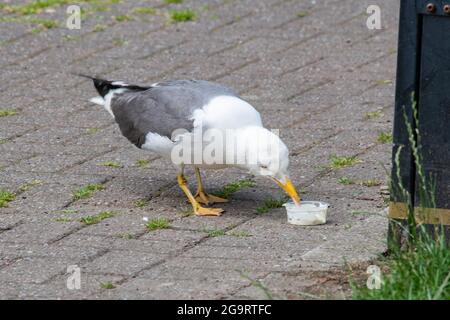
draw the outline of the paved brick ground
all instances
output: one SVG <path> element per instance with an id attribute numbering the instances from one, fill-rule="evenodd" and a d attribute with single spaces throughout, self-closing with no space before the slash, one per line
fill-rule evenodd
<path id="1" fill-rule="evenodd" d="M 384 167 L 389 168 L 390 145 L 377 141 L 378 134 L 391 131 L 394 87 L 398 3 L 390 0 L 375 1 L 382 9 L 382 30 L 367 30 L 365 9 L 374 1 L 358 0 L 325 0 L 309 1 L 279 0 L 186 0 L 180 5 L 168 5 L 163 1 L 100 1 L 105 7 L 83 5 L 87 14 L 80 30 L 65 29 L 65 7 L 56 7 L 35 16 L 59 22 L 60 27 L 37 32 L 35 24 L 31 24 L 0 8 L 0 110 L 15 110 L 18 114 L 0 117 L 0 189 L 15 193 L 16 199 L 0 210 L 0 298 L 138 298 L 265 298 L 265 293 L 248 279 L 260 281 L 277 298 L 302 298 L 302 292 L 322 287 L 323 283 L 311 276 L 311 272 L 326 271 L 348 262 L 368 261 L 384 250 L 386 219 L 373 213 L 381 212 L 385 206 L 379 184 L 387 185 Z M 142 83 L 178 78 L 197 78 L 213 80 L 233 87 L 260 110 L 268 127 L 279 128 L 292 153 L 292 174 L 305 199 L 318 199 L 331 203 L 328 225 L 313 227 L 296 227 L 287 224 L 283 208 L 257 215 L 256 209 L 269 197 L 281 198 L 281 192 L 267 181 L 257 179 L 257 186 L 236 192 L 221 218 L 202 218 L 186 215 L 187 203 L 176 185 L 173 168 L 154 155 L 138 150 L 123 138 L 107 113 L 86 101 L 95 94 L 91 84 L 69 73 L 80 72 Z M 209 189 L 218 190 L 227 183 L 248 177 L 244 172 L 227 170 L 206 173 Z M 188 7 L 199 14 L 195 22 L 168 23 L 168 11 Z M 66 286 L 68 265 L 81 266 L 81 289 L 70 291 Z M 332 155 L 357 157 L 360 161 L 349 167 L 333 170 L 327 168 Z M 105 187 L 88 198 L 75 201 L 72 194 L 78 189 L 94 182 Z M 149 231 L 144 227 L 143 217 L 169 219 L 169 229 Z M 94 225 L 85 225 L 80 219 L 103 211 L 113 211 L 117 214 Z M 157 9 L 155 15 L 134 13 L 133 8 L 149 4 Z M 115 168 L 98 165 L 105 161 L 116 161 L 123 167 Z M 111 17 L 127 14 L 133 19 L 120 22 Z M 137 207 L 134 202 L 141 199 L 148 200 L 145 206 Z M 137 166 L 137 160 L 149 160 L 146 167 Z M 341 184 L 343 177 L 353 180 L 354 184 Z M 112 283 L 115 289 L 104 289 L 101 284 Z M 20 5 L 27 1 L 10 1 Z"/>

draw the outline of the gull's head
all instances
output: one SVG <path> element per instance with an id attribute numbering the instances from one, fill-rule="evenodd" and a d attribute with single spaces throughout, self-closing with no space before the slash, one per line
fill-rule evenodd
<path id="1" fill-rule="evenodd" d="M 289 167 L 289 151 L 287 147 L 279 137 L 277 132 L 266 129 L 262 127 L 248 127 L 242 131 L 238 139 L 238 143 L 245 141 L 245 164 L 242 166 L 247 169 L 252 174 L 266 177 L 277 183 L 292 199 L 295 203 L 299 203 L 300 199 L 296 190 L 289 177 L 288 171 Z"/>

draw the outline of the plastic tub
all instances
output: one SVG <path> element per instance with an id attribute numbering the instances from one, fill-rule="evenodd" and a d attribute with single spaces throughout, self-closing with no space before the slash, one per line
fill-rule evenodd
<path id="1" fill-rule="evenodd" d="M 287 211 L 288 223 L 296 225 L 318 225 L 326 223 L 327 212 L 329 205 L 328 203 L 317 201 L 302 201 L 299 206 L 296 205 L 292 202 L 285 203 L 283 206 L 285 207 Z"/>

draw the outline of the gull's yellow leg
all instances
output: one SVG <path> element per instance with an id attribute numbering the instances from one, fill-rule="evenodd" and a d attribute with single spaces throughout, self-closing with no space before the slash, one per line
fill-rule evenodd
<path id="1" fill-rule="evenodd" d="M 197 215 L 204 216 L 219 216 L 225 210 L 218 208 L 207 208 L 201 207 L 199 203 L 196 200 L 190 191 L 187 185 L 186 179 L 184 177 L 182 173 L 177 176 L 178 183 L 180 187 L 183 191 L 187 197 L 190 203 L 192 204 L 194 213 Z"/>
<path id="2" fill-rule="evenodd" d="M 197 182 L 197 191 L 195 195 L 195 199 L 200 203 L 208 205 L 210 204 L 217 203 L 221 203 L 228 202 L 228 200 L 220 197 L 208 194 L 204 191 L 203 185 L 199 168 L 195 167 L 195 171 Z"/>

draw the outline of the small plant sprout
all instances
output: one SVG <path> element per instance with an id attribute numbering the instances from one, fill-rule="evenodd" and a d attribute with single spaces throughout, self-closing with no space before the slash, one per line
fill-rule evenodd
<path id="1" fill-rule="evenodd" d="M 148 167 L 148 166 L 150 162 L 149 160 L 144 159 L 140 159 L 136 161 L 136 165 L 142 168 L 144 168 Z"/>
<path id="2" fill-rule="evenodd" d="M 19 190 L 23 192 L 27 191 L 32 188 L 36 186 L 42 185 L 44 183 L 40 180 L 32 180 L 32 181 L 22 184 L 19 188 Z"/>
<path id="3" fill-rule="evenodd" d="M 335 155 L 331 156 L 331 162 L 330 160 L 329 168 L 334 169 L 338 169 L 346 167 L 351 166 L 359 162 L 362 162 L 356 157 L 358 156 L 338 156 Z"/>
<path id="4" fill-rule="evenodd" d="M 392 80 L 384 79 L 386 80 L 379 80 L 375 83 L 378 85 L 385 85 L 392 84 Z"/>
<path id="5" fill-rule="evenodd" d="M 106 161 L 98 164 L 101 166 L 102 166 L 114 168 L 122 168 L 123 166 L 123 165 L 117 162 L 113 161 Z"/>
<path id="6" fill-rule="evenodd" d="M 90 128 L 86 130 L 87 134 L 93 135 L 94 134 L 98 133 L 101 129 L 99 128 Z"/>
<path id="7" fill-rule="evenodd" d="M 391 133 L 389 132 L 385 133 L 383 132 L 378 135 L 377 140 L 378 142 L 383 144 L 392 143 L 393 141 L 393 137 Z"/>
<path id="8" fill-rule="evenodd" d="M 242 277 L 250 282 L 250 285 L 256 288 L 257 288 L 263 292 L 268 300 L 273 300 L 273 296 L 271 292 L 269 290 L 260 280 L 254 279 L 244 272 L 240 272 L 241 276 Z"/>
<path id="9" fill-rule="evenodd" d="M 145 224 L 146 228 L 150 231 L 161 229 L 166 229 L 170 227 L 170 223 L 167 219 L 163 218 L 157 218 L 149 221 Z"/>
<path id="10" fill-rule="evenodd" d="M 179 4 L 183 3 L 183 0 L 164 0 L 164 3 L 167 4 Z"/>
<path id="11" fill-rule="evenodd" d="M 15 110 L 11 110 L 5 109 L 1 110 L 0 108 L 0 117 L 4 117 L 17 115 L 17 111 Z"/>
<path id="12" fill-rule="evenodd" d="M 309 12 L 305 11 L 298 11 L 300 12 L 296 12 L 298 13 L 296 14 L 298 18 L 302 18 L 305 17 L 309 15 Z"/>
<path id="13" fill-rule="evenodd" d="M 152 15 L 156 14 L 156 9 L 151 7 L 137 7 L 132 10 L 133 13 L 140 14 Z"/>
<path id="14" fill-rule="evenodd" d="M 148 200 L 146 199 L 139 199 L 134 202 L 134 206 L 138 208 L 142 208 L 146 206 L 148 204 Z"/>
<path id="15" fill-rule="evenodd" d="M 219 229 L 206 229 L 203 231 L 207 233 L 209 237 L 215 237 L 222 236 L 226 235 L 226 234 L 225 230 Z"/>
<path id="16" fill-rule="evenodd" d="M 366 113 L 365 118 L 366 119 L 371 120 L 369 119 L 374 119 L 382 117 L 385 114 L 380 110 L 376 111 L 374 111 Z"/>
<path id="17" fill-rule="evenodd" d="M 41 0 L 37 1 L 30 1 L 22 4 L 8 5 L 2 9 L 8 13 L 13 13 L 19 15 L 31 15 L 38 14 L 53 7 L 64 5 L 70 2 L 67 0 Z"/>
<path id="18" fill-rule="evenodd" d="M 0 208 L 4 207 L 8 207 L 9 202 L 10 202 L 14 200 L 16 196 L 14 193 L 8 191 L 2 190 L 0 190 Z"/>
<path id="19" fill-rule="evenodd" d="M 194 214 L 193 208 L 190 206 L 188 207 L 182 208 L 178 210 L 179 212 L 182 216 L 182 217 L 186 217 L 193 216 Z"/>
<path id="20" fill-rule="evenodd" d="M 87 225 L 97 224 L 98 223 L 105 219 L 113 217 L 117 214 L 116 213 L 111 211 L 104 211 L 94 215 L 86 216 L 81 218 L 80 221 L 81 222 Z"/>
<path id="21" fill-rule="evenodd" d="M 261 214 L 266 213 L 272 210 L 272 209 L 281 208 L 286 201 L 286 199 L 268 199 L 264 201 L 263 205 L 257 208 L 256 210 L 258 214 Z"/>
<path id="22" fill-rule="evenodd" d="M 241 180 L 234 182 L 230 183 L 224 186 L 222 190 L 218 192 L 215 192 L 214 195 L 227 199 L 228 198 L 234 193 L 242 189 L 246 188 L 250 188 L 254 186 L 255 186 L 255 182 L 249 179 L 243 179 L 245 180 Z"/>
<path id="23" fill-rule="evenodd" d="M 234 237 L 241 238 L 252 237 L 252 234 L 248 233 L 250 232 L 244 231 L 235 231 L 227 233 L 228 236 L 232 236 Z"/>
<path id="24" fill-rule="evenodd" d="M 78 36 L 68 35 L 64 35 L 63 38 L 64 40 L 69 41 L 76 41 L 80 39 L 80 37 Z"/>
<path id="25" fill-rule="evenodd" d="M 133 239 L 136 237 L 132 234 L 128 233 L 120 233 L 122 234 L 118 234 L 117 237 L 122 239 L 129 240 Z"/>
<path id="26" fill-rule="evenodd" d="M 381 184 L 381 182 L 377 180 L 370 179 L 368 180 L 361 181 L 361 185 L 368 187 L 380 186 Z"/>
<path id="27" fill-rule="evenodd" d="M 30 22 L 31 23 L 36 25 L 40 28 L 45 29 L 52 29 L 58 27 L 58 22 L 53 20 L 37 18 L 31 18 L 26 20 Z"/>
<path id="28" fill-rule="evenodd" d="M 71 222 L 72 220 L 66 217 L 58 217 L 51 220 L 55 222 L 60 222 L 64 223 Z"/>
<path id="29" fill-rule="evenodd" d="M 102 24 L 96 24 L 93 29 L 93 32 L 104 32 L 102 31 L 106 30 L 107 26 Z"/>
<path id="30" fill-rule="evenodd" d="M 64 214 L 71 215 L 69 214 L 74 214 L 78 212 L 78 210 L 74 209 L 66 209 L 62 210 L 62 213 Z"/>
<path id="31" fill-rule="evenodd" d="M 75 201 L 78 200 L 87 198 L 91 197 L 94 192 L 102 190 L 105 188 L 102 184 L 90 184 L 86 186 L 79 189 L 75 191 L 73 197 Z"/>
<path id="32" fill-rule="evenodd" d="M 338 179 L 338 183 L 345 185 L 351 185 L 356 183 L 352 180 L 346 177 L 342 177 Z"/>
<path id="33" fill-rule="evenodd" d="M 186 22 L 195 20 L 197 16 L 196 12 L 193 11 L 189 9 L 185 9 L 187 10 L 171 10 L 170 13 L 170 17 L 172 22 Z"/>
<path id="34" fill-rule="evenodd" d="M 113 40 L 113 44 L 117 46 L 121 46 L 126 44 L 127 42 L 127 41 L 121 38 L 114 38 Z"/>
<path id="35" fill-rule="evenodd" d="M 127 15 L 116 15 L 118 16 L 114 16 L 115 21 L 120 22 L 131 21 L 134 19 L 131 16 Z"/>
<path id="36" fill-rule="evenodd" d="M 106 289 L 113 289 L 117 287 L 111 282 L 101 282 L 100 284 L 101 288 Z"/>

